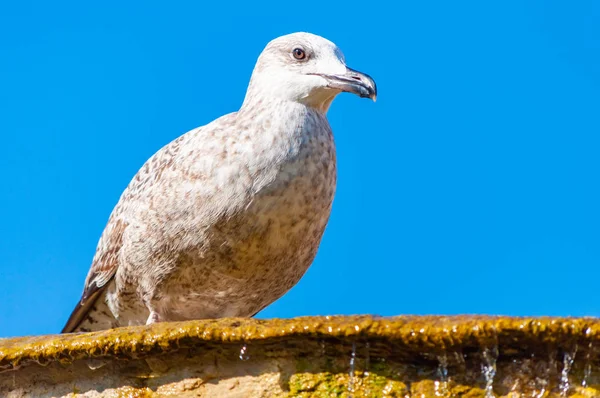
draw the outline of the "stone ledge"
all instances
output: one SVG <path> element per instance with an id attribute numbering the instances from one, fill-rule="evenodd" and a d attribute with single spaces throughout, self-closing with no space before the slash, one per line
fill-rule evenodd
<path id="1" fill-rule="evenodd" d="M 595 318 L 521 318 L 466 316 L 450 317 L 377 317 L 367 316 L 345 317 L 334 316 L 268 320 L 242 319 L 207 320 L 124 328 L 94 333 L 29 337 L 0 340 L 0 396 L 270 396 L 401 396 L 417 394 L 421 396 L 510 396 L 518 391 L 543 396 L 600 396 L 598 366 L 600 342 L 600 321 Z"/>

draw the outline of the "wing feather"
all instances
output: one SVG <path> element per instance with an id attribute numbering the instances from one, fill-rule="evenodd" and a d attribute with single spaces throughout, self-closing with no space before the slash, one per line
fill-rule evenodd
<path id="1" fill-rule="evenodd" d="M 61 333 L 68 333 L 73 332 L 86 317 L 111 280 L 114 276 L 118 267 L 118 258 L 119 252 L 122 246 L 123 234 L 127 226 L 126 222 L 116 216 L 118 208 L 114 210 L 109 220 L 97 247 L 95 256 L 88 274 L 82 296 L 79 302 L 71 314 Z"/>

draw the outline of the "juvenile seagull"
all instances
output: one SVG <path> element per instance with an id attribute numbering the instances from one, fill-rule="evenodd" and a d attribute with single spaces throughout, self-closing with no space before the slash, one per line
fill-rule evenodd
<path id="1" fill-rule="evenodd" d="M 330 41 L 310 33 L 295 33 L 272 40 L 258 57 L 241 110 L 226 115 L 181 136 L 161 149 L 146 162 L 127 187 L 113 211 L 98 244 L 81 299 L 63 329 L 62 333 L 94 331 L 122 326 L 191 319 L 252 316 L 280 297 L 299 281 L 313 260 L 329 217 L 336 184 L 336 156 L 332 133 L 326 114 L 334 97 L 342 91 L 376 100 L 376 83 L 367 75 L 348 68 L 341 51 Z"/>

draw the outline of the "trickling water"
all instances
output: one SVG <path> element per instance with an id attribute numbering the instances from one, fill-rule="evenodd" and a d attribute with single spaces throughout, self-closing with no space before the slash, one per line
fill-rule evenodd
<path id="1" fill-rule="evenodd" d="M 370 343 L 367 341 L 365 344 L 365 362 L 364 366 L 363 377 L 368 377 L 370 374 Z M 368 385 L 367 385 L 364 392 L 366 396 L 371 396 L 371 391 Z"/>
<path id="2" fill-rule="evenodd" d="M 348 391 L 352 393 L 353 391 L 354 393 L 354 389 L 355 379 L 354 381 L 355 373 L 356 351 L 356 342 L 353 342 L 350 363 L 349 380 L 348 387 Z"/>
<path id="3" fill-rule="evenodd" d="M 544 388 L 542 388 L 536 395 L 536 391 L 534 391 L 533 397 L 536 398 L 542 398 L 544 397 L 546 393 L 546 389 Z"/>
<path id="4" fill-rule="evenodd" d="M 587 381 L 591 375 L 592 367 L 590 362 L 586 363 L 584 370 L 584 377 L 582 381 L 582 385 L 583 387 L 587 387 Z"/>
<path id="5" fill-rule="evenodd" d="M 457 373 L 462 374 L 466 373 L 466 360 L 465 362 L 466 355 L 463 354 L 462 351 L 456 351 L 453 353 L 454 357 L 454 361 L 456 364 L 457 369 Z"/>
<path id="6" fill-rule="evenodd" d="M 491 348 L 486 347 L 483 351 L 483 355 L 482 372 L 485 378 L 486 383 L 485 390 L 485 398 L 494 398 L 495 396 L 493 390 L 493 381 L 496 374 L 496 363 L 498 355 L 498 348 L 496 344 Z"/>
<path id="7" fill-rule="evenodd" d="M 370 360 L 370 346 L 369 342 L 366 342 L 365 347 L 365 367 L 364 376 L 369 376 Z"/>
<path id="8" fill-rule="evenodd" d="M 568 376 L 573 364 L 577 350 L 577 344 L 572 351 L 564 353 L 563 363 L 563 367 L 559 384 L 559 388 L 561 393 L 561 397 L 567 397 L 570 387 L 569 377 Z"/>
<path id="9" fill-rule="evenodd" d="M 248 348 L 247 344 L 245 344 L 241 347 L 240 351 L 239 356 L 239 360 L 246 361 L 250 359 L 250 357 L 248 353 L 247 354 Z"/>
<path id="10" fill-rule="evenodd" d="M 537 357 L 533 352 L 530 357 L 531 364 L 528 371 L 536 375 L 533 381 L 533 398 L 542 398 L 546 396 L 547 389 L 549 388 L 550 381 L 553 377 L 556 368 L 555 361 L 556 352 L 553 351 L 548 354 L 547 363 L 542 356 Z"/>
<path id="11" fill-rule="evenodd" d="M 593 345 L 591 341 L 588 345 L 588 349 L 585 357 L 584 374 L 582 382 L 582 387 L 585 387 L 584 388 L 588 386 L 588 381 L 591 375 L 592 370 L 591 355 L 593 349 Z"/>
<path id="12" fill-rule="evenodd" d="M 446 396 L 448 393 L 448 361 L 447 356 L 444 352 L 444 354 L 438 357 L 438 366 L 436 371 L 438 380 L 435 381 L 434 386 L 436 396 Z"/>

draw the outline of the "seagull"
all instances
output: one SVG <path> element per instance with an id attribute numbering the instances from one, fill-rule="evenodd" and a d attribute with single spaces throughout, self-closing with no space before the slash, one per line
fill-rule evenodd
<path id="1" fill-rule="evenodd" d="M 320 36 L 301 32 L 279 37 L 269 42 L 258 58 L 241 108 L 182 135 L 159 150 L 139 170 L 120 197 L 101 236 L 79 301 L 61 333 L 97 331 L 116 327 L 198 319 L 253 316 L 283 295 L 299 281 L 313 261 L 329 218 L 336 187 L 336 154 L 333 136 L 326 115 L 333 100 L 340 92 L 347 92 L 376 101 L 377 89 L 374 80 L 368 75 L 349 68 L 341 51 L 334 43 Z"/>

